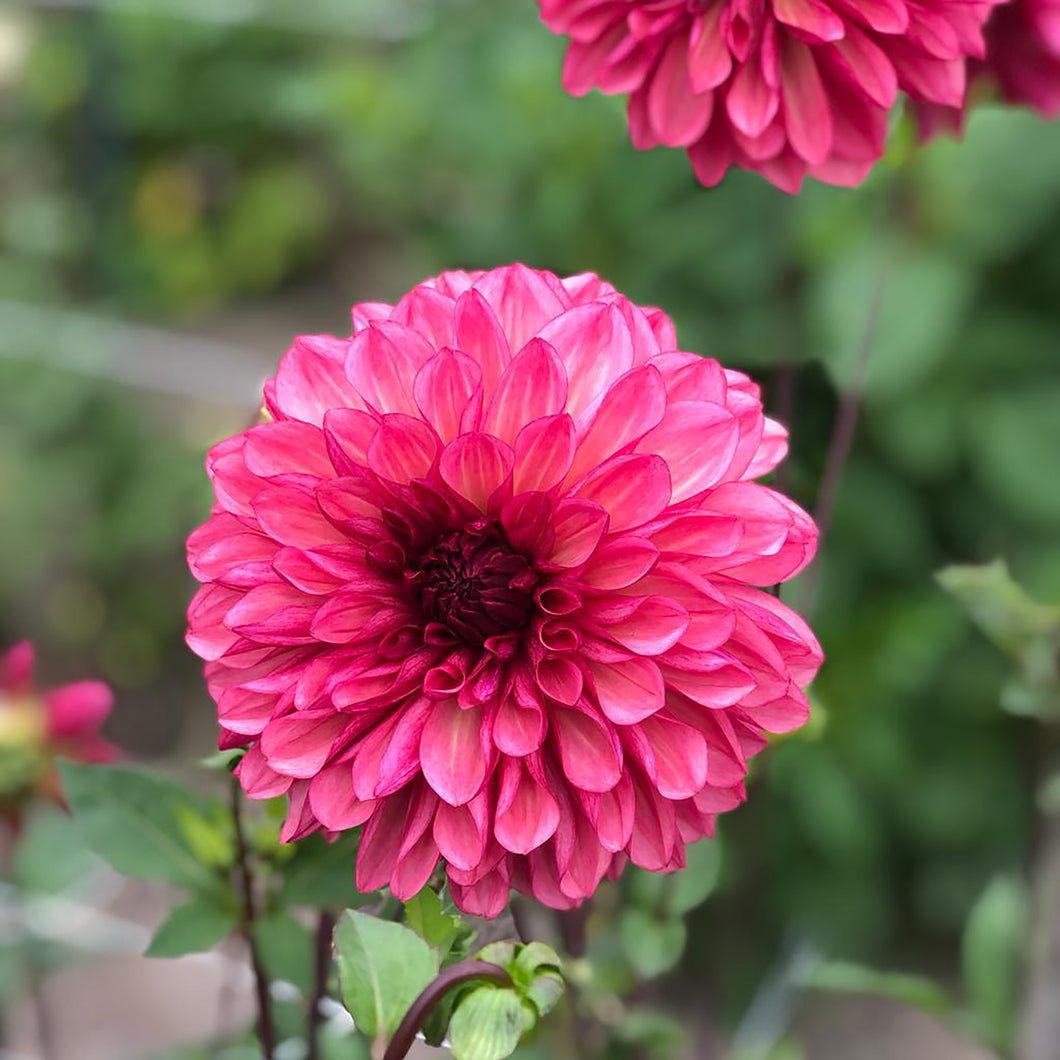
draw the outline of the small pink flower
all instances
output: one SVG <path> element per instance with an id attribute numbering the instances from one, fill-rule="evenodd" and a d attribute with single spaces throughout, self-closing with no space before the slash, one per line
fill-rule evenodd
<path id="1" fill-rule="evenodd" d="M 443 859 L 455 901 L 468 912 L 497 915 L 514 887 L 556 908 L 575 906 L 628 860 L 654 871 L 680 868 L 685 844 L 713 832 L 715 815 L 741 802 L 748 759 L 765 745 L 764 733 L 797 729 L 808 717 L 804 689 L 822 661 L 819 646 L 804 622 L 762 587 L 787 579 L 810 562 L 817 538 L 812 520 L 784 496 L 756 482 L 786 455 L 786 431 L 763 415 L 758 388 L 744 375 L 678 349 L 672 322 L 657 309 L 640 308 L 592 274 L 566 278 L 516 265 L 484 273 L 448 273 L 415 287 L 396 305 L 355 305 L 352 338 L 298 338 L 264 389 L 270 421 L 218 444 L 206 460 L 217 498 L 213 516 L 188 539 L 190 569 L 203 584 L 190 606 L 188 644 L 204 659 L 226 746 L 247 746 L 238 776 L 250 797 L 289 796 L 283 840 L 363 826 L 356 877 L 362 891 L 388 885 L 400 899 L 416 894 Z"/>
<path id="2" fill-rule="evenodd" d="M 17 765 L 10 776 L 0 777 L 0 797 L 9 799 L 33 792 L 59 798 L 58 781 L 51 764 L 56 755 L 86 762 L 110 761 L 117 756 L 116 749 L 98 733 L 112 706 L 112 695 L 108 685 L 98 681 L 81 681 L 47 691 L 38 691 L 34 679 L 35 655 L 31 642 L 22 641 L 0 656 L 0 747 L 6 752 L 3 762 Z"/>
<path id="3" fill-rule="evenodd" d="M 629 127 L 635 147 L 685 147 L 701 183 L 716 186 L 731 166 L 758 171 L 781 189 L 794 194 L 806 175 L 831 184 L 858 185 L 883 152 L 889 111 L 900 89 L 916 100 L 956 108 L 964 102 L 966 58 L 985 54 L 981 29 L 994 0 L 554 0 L 537 0 L 548 28 L 571 39 L 564 70 L 564 86 L 575 96 L 597 88 L 608 94 L 629 94 Z"/>

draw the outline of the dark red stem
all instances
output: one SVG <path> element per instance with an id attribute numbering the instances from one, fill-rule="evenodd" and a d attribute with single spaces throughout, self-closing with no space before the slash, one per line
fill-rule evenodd
<path id="1" fill-rule="evenodd" d="M 272 1014 L 268 975 L 261 960 L 260 953 L 255 937 L 256 907 L 251 867 L 242 823 L 242 793 L 238 779 L 232 777 L 231 802 L 236 850 L 236 865 L 241 896 L 241 932 L 248 948 L 254 978 L 258 1015 L 257 1021 L 259 1038 L 265 1060 L 273 1060 L 276 1040 Z"/>
<path id="2" fill-rule="evenodd" d="M 320 1050 L 319 1032 L 322 1021 L 321 1002 L 326 995 L 331 962 L 332 938 L 335 925 L 334 915 L 329 910 L 322 910 L 319 916 L 316 933 L 314 989 L 308 1014 L 306 1060 L 319 1060 Z"/>
<path id="3" fill-rule="evenodd" d="M 495 964 L 469 959 L 453 965 L 443 970 L 419 995 L 406 1013 L 383 1055 L 383 1060 L 404 1060 L 413 1044 L 417 1033 L 422 1027 L 433 1008 L 452 988 L 467 982 L 477 980 L 487 980 L 502 986 L 510 987 L 512 982 L 507 970 Z"/>

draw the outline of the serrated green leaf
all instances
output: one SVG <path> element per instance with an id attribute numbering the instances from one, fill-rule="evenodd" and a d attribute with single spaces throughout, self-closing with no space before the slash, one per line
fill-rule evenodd
<path id="1" fill-rule="evenodd" d="M 652 978 L 670 970 L 678 963 L 684 950 L 687 935 L 684 923 L 680 920 L 668 918 L 658 919 L 643 910 L 634 908 L 623 911 L 619 924 L 619 937 L 624 955 L 639 976 L 643 978 Z"/>
<path id="2" fill-rule="evenodd" d="M 337 926 L 335 935 L 343 999 L 359 1030 L 373 1040 L 389 1038 L 416 997 L 439 973 L 438 955 L 413 931 L 404 925 L 381 920 L 355 910 L 344 912 Z"/>
<path id="3" fill-rule="evenodd" d="M 199 860 L 181 828 L 180 815 L 186 812 L 202 815 L 202 807 L 192 795 L 171 780 L 141 770 L 120 766 L 86 765 L 64 762 L 59 764 L 65 797 L 89 847 L 110 863 L 118 872 L 138 878 L 170 881 L 202 892 L 214 892 L 224 889 L 218 876 Z"/>
<path id="4" fill-rule="evenodd" d="M 174 908 L 156 931 L 146 951 L 144 956 L 169 958 L 210 949 L 237 927 L 238 917 L 235 910 L 197 895 L 187 902 Z"/>
<path id="5" fill-rule="evenodd" d="M 987 886 L 970 913 L 962 940 L 962 972 L 965 990 L 978 1035 L 1003 1052 L 1009 1052 L 1013 1041 L 1018 1006 L 1020 978 L 1029 917 L 1029 901 L 1025 885 L 1015 877 L 998 876 Z"/>
<path id="6" fill-rule="evenodd" d="M 503 1060 L 514 1052 L 523 1034 L 534 1025 L 536 1018 L 531 1006 L 525 1002 L 512 990 L 485 984 L 468 993 L 459 1003 L 449 1023 L 449 1039 L 454 1060 Z"/>
<path id="7" fill-rule="evenodd" d="M 283 883 L 279 898 L 280 904 L 322 907 L 355 908 L 376 900 L 379 892 L 361 893 L 355 887 L 356 837 L 347 835 L 330 844 L 321 836 L 310 836 L 298 843 L 292 857 L 282 867 Z"/>

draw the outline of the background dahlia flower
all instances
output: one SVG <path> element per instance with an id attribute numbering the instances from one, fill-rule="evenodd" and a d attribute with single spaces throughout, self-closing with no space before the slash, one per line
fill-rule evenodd
<path id="1" fill-rule="evenodd" d="M 969 78 L 973 81 L 996 85 L 1003 99 L 1011 103 L 1028 105 L 1045 119 L 1060 118 L 1060 0 L 1010 0 L 993 10 L 985 29 L 986 55 L 983 60 L 969 63 Z M 940 131 L 960 131 L 966 115 L 965 109 L 919 103 L 915 109 L 921 137 L 927 140 Z"/>
<path id="2" fill-rule="evenodd" d="M 55 757 L 60 756 L 86 762 L 110 761 L 117 756 L 116 749 L 98 733 L 112 706 L 112 694 L 106 683 L 90 680 L 80 681 L 47 691 L 37 690 L 34 679 L 35 655 L 32 643 L 24 640 L 0 655 L 0 801 L 10 803 L 32 793 L 60 798 L 58 778 L 53 767 Z"/>
<path id="3" fill-rule="evenodd" d="M 204 659 L 226 746 L 248 746 L 238 777 L 250 797 L 289 796 L 283 840 L 364 826 L 355 872 L 362 891 L 387 885 L 403 900 L 417 893 L 443 859 L 455 901 L 467 912 L 496 916 L 514 887 L 556 908 L 573 907 L 628 860 L 653 871 L 681 868 L 685 844 L 713 832 L 715 815 L 740 803 L 748 760 L 765 742 L 763 733 L 793 730 L 808 718 L 804 689 L 822 661 L 819 646 L 804 622 L 763 588 L 790 577 L 810 561 L 817 537 L 812 520 L 786 497 L 753 481 L 779 463 L 786 451 L 785 431 L 763 415 L 758 388 L 744 375 L 678 349 L 673 325 L 661 311 L 636 306 L 592 274 L 564 279 L 519 265 L 483 273 L 447 273 L 416 287 L 396 305 L 355 305 L 352 338 L 299 337 L 264 388 L 271 420 L 216 445 L 206 460 L 217 498 L 213 516 L 188 539 L 190 569 L 203 584 L 190 606 L 188 644 Z"/>
<path id="4" fill-rule="evenodd" d="M 608 94 L 629 94 L 628 118 L 633 145 L 643 149 L 661 145 L 686 148 L 700 182 L 710 187 L 719 183 L 731 165 L 757 171 L 786 192 L 796 193 L 805 175 L 836 185 L 858 184 L 883 152 L 889 111 L 900 88 L 916 101 L 959 108 L 964 100 L 966 59 L 984 56 L 982 25 L 991 10 L 991 0 L 614 0 L 538 0 L 543 20 L 552 31 L 571 38 L 563 74 L 564 88 L 578 96 L 595 87 Z"/>

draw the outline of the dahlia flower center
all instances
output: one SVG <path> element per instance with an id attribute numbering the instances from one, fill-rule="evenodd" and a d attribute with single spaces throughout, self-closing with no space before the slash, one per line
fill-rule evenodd
<path id="1" fill-rule="evenodd" d="M 489 637 L 521 629 L 528 623 L 533 607 L 532 594 L 538 579 L 536 572 L 527 558 L 510 546 L 498 522 L 479 520 L 440 537 L 410 574 L 410 581 L 418 588 L 422 609 L 428 619 L 445 625 L 453 634 L 470 643 L 481 644 Z"/>

